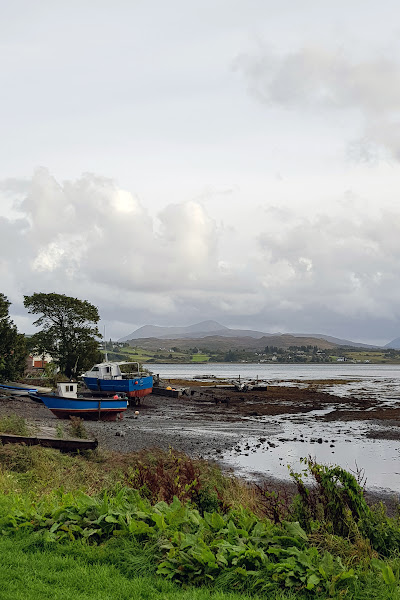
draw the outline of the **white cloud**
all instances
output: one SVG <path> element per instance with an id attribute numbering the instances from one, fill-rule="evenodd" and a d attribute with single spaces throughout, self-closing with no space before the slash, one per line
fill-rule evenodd
<path id="1" fill-rule="evenodd" d="M 155 221 L 137 198 L 108 179 L 88 174 L 74 181 L 58 182 L 44 169 L 39 169 L 33 176 L 26 194 L 18 205 L 21 218 L 0 217 L 0 268 L 3 284 L 2 290 L 14 303 L 13 308 L 22 326 L 26 327 L 26 314 L 22 307 L 22 295 L 38 291 L 55 291 L 87 299 L 99 306 L 102 317 L 108 324 L 109 335 L 121 335 L 144 323 L 183 324 L 212 317 L 229 325 L 249 326 L 264 330 L 323 332 L 344 337 L 358 336 L 366 341 L 397 336 L 400 318 L 400 286 L 398 280 L 400 209 L 375 206 L 373 211 L 364 210 L 364 204 L 350 194 L 332 213 L 328 205 L 312 216 L 290 213 L 283 206 L 255 214 L 254 230 L 235 233 L 230 227 L 220 228 L 201 204 L 193 201 L 167 205 Z M 232 245 L 232 235 L 236 235 L 236 247 L 221 243 L 227 233 Z"/>

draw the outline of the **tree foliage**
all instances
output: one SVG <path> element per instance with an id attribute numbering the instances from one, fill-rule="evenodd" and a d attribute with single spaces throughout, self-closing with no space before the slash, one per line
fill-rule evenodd
<path id="1" fill-rule="evenodd" d="M 35 334 L 31 339 L 38 353 L 48 353 L 58 365 L 61 371 L 70 377 L 83 370 L 90 367 L 93 363 L 101 361 L 101 355 L 99 351 L 97 338 L 101 337 L 97 327 L 99 316 L 97 307 L 86 301 L 56 293 L 35 293 L 30 296 L 24 296 L 24 305 L 31 314 L 40 315 L 33 325 L 42 327 L 41 331 Z"/>
<path id="2" fill-rule="evenodd" d="M 26 357 L 27 353 L 24 335 L 18 333 L 17 328 L 9 316 L 9 309 L 10 303 L 5 295 L 0 292 L 0 381 L 12 380 L 18 378 L 24 371 L 26 363 Z"/>

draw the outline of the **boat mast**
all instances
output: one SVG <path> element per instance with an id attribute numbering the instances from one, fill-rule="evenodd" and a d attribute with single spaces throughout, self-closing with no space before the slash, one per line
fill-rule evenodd
<path id="1" fill-rule="evenodd" d="M 104 343 L 105 357 L 105 361 L 103 362 L 108 362 L 107 344 L 106 339 L 106 327 L 104 324 Z"/>

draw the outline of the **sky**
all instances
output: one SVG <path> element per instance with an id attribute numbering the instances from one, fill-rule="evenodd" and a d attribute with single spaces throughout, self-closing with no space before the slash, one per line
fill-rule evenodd
<path id="1" fill-rule="evenodd" d="M 22 332 L 34 333 L 33 318 L 23 307 L 23 296 L 38 292 L 57 292 L 87 300 L 99 307 L 102 331 L 115 340 L 146 324 L 187 325 L 211 318 L 229 327 L 255 329 L 266 332 L 319 333 L 374 344 L 384 344 L 400 335 L 400 6 L 393 0 L 325 0 L 146 0 L 16 1 L 2 4 L 0 27 L 0 290 L 12 303 L 9 314 Z"/>

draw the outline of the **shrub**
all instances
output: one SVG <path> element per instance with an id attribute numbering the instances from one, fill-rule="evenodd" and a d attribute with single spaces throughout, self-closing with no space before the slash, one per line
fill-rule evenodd
<path id="1" fill-rule="evenodd" d="M 69 426 L 69 429 L 73 437 L 85 439 L 88 437 L 86 429 L 84 425 L 84 420 L 79 417 L 74 416 L 70 416 L 70 420 L 71 422 Z"/>

